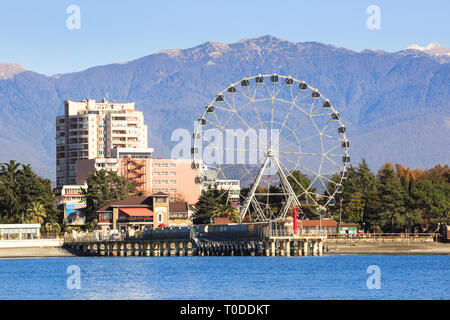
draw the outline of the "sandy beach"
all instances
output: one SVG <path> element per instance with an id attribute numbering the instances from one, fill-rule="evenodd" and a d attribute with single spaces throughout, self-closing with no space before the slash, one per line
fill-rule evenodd
<path id="1" fill-rule="evenodd" d="M 381 244 L 377 243 L 363 243 L 359 242 L 347 243 L 338 243 L 326 241 L 324 245 L 324 254 L 389 254 L 398 255 L 402 254 L 435 255 L 450 255 L 450 243 L 441 243 L 437 242 L 425 243 L 403 244 L 393 244 L 385 243 Z"/>

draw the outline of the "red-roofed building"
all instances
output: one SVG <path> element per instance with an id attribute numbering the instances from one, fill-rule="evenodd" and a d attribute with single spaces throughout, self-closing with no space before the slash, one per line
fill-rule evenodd
<path id="1" fill-rule="evenodd" d="M 149 196 L 133 197 L 129 197 L 122 200 L 113 202 L 97 210 L 99 217 L 98 225 L 101 226 L 103 231 L 118 230 L 142 230 L 146 227 L 150 227 L 155 228 L 169 225 L 169 195 L 161 192 Z"/>
<path id="2" fill-rule="evenodd" d="M 189 206 L 187 202 L 183 201 L 178 201 L 176 202 L 170 202 L 169 205 L 169 227 L 184 227 L 191 226 L 192 224 L 191 215 L 192 217 L 192 211 Z"/>
<path id="3" fill-rule="evenodd" d="M 226 225 L 230 224 L 230 219 L 225 217 L 225 218 L 218 217 L 214 217 L 213 222 L 214 225 Z"/>

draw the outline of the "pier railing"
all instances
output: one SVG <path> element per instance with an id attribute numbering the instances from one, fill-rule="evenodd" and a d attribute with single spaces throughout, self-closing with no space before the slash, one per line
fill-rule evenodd
<path id="1" fill-rule="evenodd" d="M 333 233 L 329 233 L 328 236 L 330 238 L 341 238 L 364 239 L 375 239 L 380 238 L 384 239 L 395 238 L 435 238 L 441 235 L 438 233 L 365 233 L 345 234 Z"/>
<path id="2" fill-rule="evenodd" d="M 299 228 L 297 229 L 297 233 L 295 235 L 293 229 L 278 229 L 274 228 L 276 229 L 269 229 L 267 233 L 266 231 L 263 236 L 278 237 L 293 237 L 297 236 L 302 237 L 326 237 L 327 235 L 327 231 L 323 229 L 312 230 L 308 229 Z"/>
<path id="3" fill-rule="evenodd" d="M 365 233 L 363 234 L 348 234 L 344 235 L 340 234 L 329 234 L 327 237 L 327 241 L 331 243 L 343 243 L 347 244 L 362 243 L 377 243 L 381 245 L 384 244 L 407 244 L 428 243 L 433 242 L 437 243 L 440 238 L 440 233 Z"/>
<path id="4" fill-rule="evenodd" d="M 87 242 L 106 241 L 123 241 L 126 237 L 127 236 L 122 234 L 118 235 L 114 234 L 111 235 L 99 233 L 97 234 L 90 233 L 86 234 L 79 234 L 74 236 L 72 235 L 65 235 L 64 237 L 64 241 L 65 243 L 72 242 Z"/>

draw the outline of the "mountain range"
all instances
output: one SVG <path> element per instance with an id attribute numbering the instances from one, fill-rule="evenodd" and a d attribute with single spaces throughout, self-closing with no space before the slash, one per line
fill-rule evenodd
<path id="1" fill-rule="evenodd" d="M 348 137 L 351 142 L 350 153 L 354 164 L 364 157 L 374 171 L 387 161 L 415 168 L 428 168 L 438 163 L 447 164 L 450 157 L 450 93 L 450 50 L 435 43 L 425 47 L 414 45 L 398 52 L 367 49 L 359 52 L 319 42 L 291 42 L 268 35 L 227 44 L 210 41 L 193 48 L 166 50 L 131 61 L 93 67 L 80 72 L 48 76 L 25 69 L 18 64 L 0 63 L 0 163 L 12 159 L 31 164 L 40 175 L 55 179 L 55 116 L 63 114 L 63 100 L 106 99 L 110 101 L 136 101 L 136 109 L 143 111 L 149 130 L 149 146 L 156 148 L 155 156 L 166 157 L 170 155 L 170 133 L 177 128 L 193 129 L 193 123 L 216 94 L 230 84 L 248 76 L 277 73 L 304 80 L 332 101 L 348 129 Z"/>

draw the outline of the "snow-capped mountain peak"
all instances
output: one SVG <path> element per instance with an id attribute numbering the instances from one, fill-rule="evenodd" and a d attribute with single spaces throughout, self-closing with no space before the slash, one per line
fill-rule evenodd
<path id="1" fill-rule="evenodd" d="M 436 55 L 440 56 L 443 55 L 450 56 L 450 49 L 448 48 L 443 47 L 442 45 L 437 42 L 433 42 L 423 47 L 417 44 L 412 45 L 405 49 L 414 50 L 416 50 L 424 52 L 432 55 Z"/>

